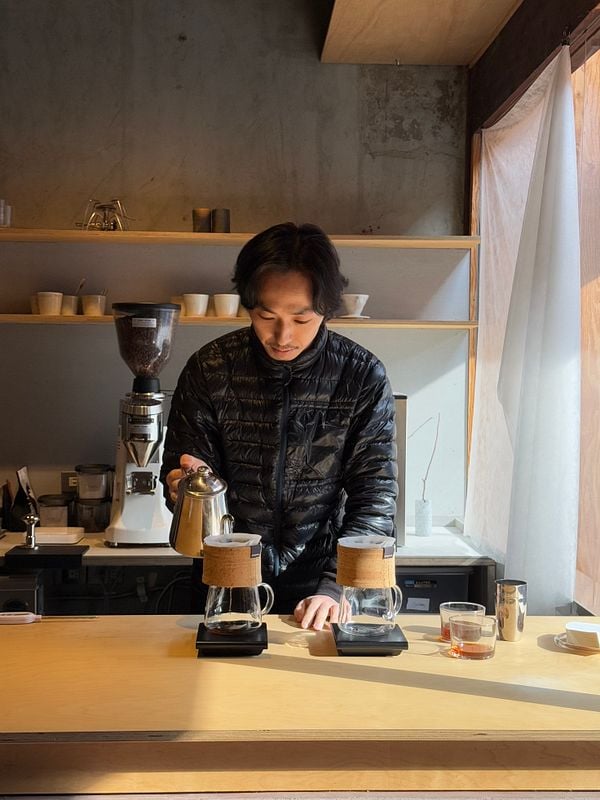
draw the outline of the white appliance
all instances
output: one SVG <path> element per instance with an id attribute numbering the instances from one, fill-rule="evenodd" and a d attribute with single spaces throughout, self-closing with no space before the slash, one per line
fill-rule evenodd
<path id="1" fill-rule="evenodd" d="M 174 325 L 178 316 L 179 306 L 174 304 L 116 303 L 113 307 L 121 356 L 134 374 L 133 391 L 120 401 L 120 418 L 110 523 L 105 533 L 105 542 L 108 546 L 129 545 L 168 545 L 172 513 L 167 509 L 159 479 L 164 441 L 163 406 L 164 396 L 161 392 L 158 376 L 170 356 Z"/>

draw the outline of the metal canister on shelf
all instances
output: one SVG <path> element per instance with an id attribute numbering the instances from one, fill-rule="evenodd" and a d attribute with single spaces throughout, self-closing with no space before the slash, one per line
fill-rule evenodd
<path id="1" fill-rule="evenodd" d="M 102 500 L 111 497 L 111 481 L 113 468 L 107 464 L 80 464 L 75 467 L 78 477 L 78 484 L 77 495 L 79 500 L 89 501 L 90 500 Z"/>
<path id="2" fill-rule="evenodd" d="M 66 494 L 46 494 L 38 497 L 40 526 L 47 527 L 64 527 L 68 526 L 70 520 L 69 507 L 72 501 L 71 495 Z"/>
<path id="3" fill-rule="evenodd" d="M 75 504 L 75 509 L 76 525 L 84 528 L 86 533 L 90 533 L 103 532 L 109 524 L 111 504 L 109 500 L 103 499 L 91 499 L 89 500 L 77 500 Z"/>

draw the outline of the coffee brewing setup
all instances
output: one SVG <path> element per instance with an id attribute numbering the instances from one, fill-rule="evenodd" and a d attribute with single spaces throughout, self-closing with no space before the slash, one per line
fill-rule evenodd
<path id="1" fill-rule="evenodd" d="M 119 434 L 117 444 L 114 485 L 110 523 L 105 532 L 105 542 L 108 546 L 129 545 L 168 545 L 172 515 L 166 506 L 159 478 L 164 444 L 163 395 L 160 388 L 159 375 L 170 356 L 175 325 L 180 308 L 177 304 L 127 303 L 114 303 L 113 310 L 120 354 L 134 376 L 132 391 L 120 401 Z"/>
<path id="2" fill-rule="evenodd" d="M 273 589 L 267 584 L 261 582 L 261 549 L 260 536 L 241 533 L 227 535 L 207 536 L 204 541 L 203 573 L 202 582 L 209 586 L 203 623 L 199 625 L 196 641 L 198 656 L 247 656 L 260 654 L 268 645 L 267 626 L 262 620 L 263 615 L 270 611 L 274 600 Z M 266 593 L 266 601 L 261 605 L 260 594 L 261 589 Z"/>
<path id="3" fill-rule="evenodd" d="M 396 543 L 394 538 L 381 535 L 361 535 L 340 538 L 337 544 L 337 554 L 338 560 L 336 581 L 341 587 L 339 622 L 331 625 L 338 654 L 342 656 L 372 656 L 395 655 L 408 648 L 408 643 L 400 627 L 394 622 L 402 604 L 402 592 L 395 582 L 395 557 Z"/>
<path id="4" fill-rule="evenodd" d="M 270 585 L 261 582 L 261 544 L 259 535 L 244 533 L 233 533 L 233 517 L 228 513 L 226 496 L 227 484 L 208 467 L 203 465 L 187 471 L 179 484 L 169 539 L 171 546 L 178 552 L 189 557 L 203 559 L 202 582 L 208 586 L 208 591 L 203 622 L 199 625 L 196 642 L 198 656 L 247 656 L 260 654 L 268 645 L 267 628 L 261 617 L 272 608 L 274 596 Z M 266 592 L 266 603 L 261 605 L 259 590 Z"/>

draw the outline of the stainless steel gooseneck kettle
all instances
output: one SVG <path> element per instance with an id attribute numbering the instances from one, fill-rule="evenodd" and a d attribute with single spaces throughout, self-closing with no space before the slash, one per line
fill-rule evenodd
<path id="1" fill-rule="evenodd" d="M 196 470 L 189 470 L 179 483 L 178 494 L 172 521 L 169 538 L 171 546 L 178 552 L 189 557 L 198 558 L 203 556 L 203 541 L 208 536 L 216 536 L 232 533 L 234 518 L 228 513 L 226 498 L 227 484 L 206 466 L 201 466 Z"/>

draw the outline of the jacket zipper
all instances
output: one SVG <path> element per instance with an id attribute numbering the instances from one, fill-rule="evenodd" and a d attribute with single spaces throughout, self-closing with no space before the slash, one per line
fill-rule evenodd
<path id="1" fill-rule="evenodd" d="M 276 481 L 275 515 L 276 521 L 274 532 L 274 544 L 277 549 L 280 540 L 283 514 L 283 494 L 285 467 L 288 435 L 288 421 L 290 401 L 290 393 L 289 386 L 292 376 L 290 368 L 284 371 L 284 377 L 282 386 L 283 390 L 282 416 L 281 420 L 280 437 L 280 448 L 277 468 Z"/>

